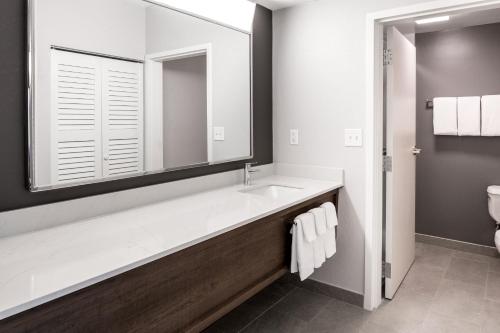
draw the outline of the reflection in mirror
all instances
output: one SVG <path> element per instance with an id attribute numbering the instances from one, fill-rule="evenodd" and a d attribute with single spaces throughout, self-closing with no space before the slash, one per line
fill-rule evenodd
<path id="1" fill-rule="evenodd" d="M 137 0 L 33 0 L 31 5 L 32 27 L 32 76 L 30 122 L 30 158 L 31 186 L 33 190 L 39 190 L 139 175 L 147 173 L 249 158 L 252 154 L 251 109 L 251 34 L 149 2 Z"/>
<path id="2" fill-rule="evenodd" d="M 209 152 L 207 133 L 207 80 L 207 55 L 205 54 L 191 55 L 161 62 L 162 70 L 163 87 L 159 86 L 163 94 L 163 168 L 176 168 L 188 165 L 199 164 L 210 160 L 208 156 Z M 189 149 L 184 149 L 175 142 L 185 142 Z"/>

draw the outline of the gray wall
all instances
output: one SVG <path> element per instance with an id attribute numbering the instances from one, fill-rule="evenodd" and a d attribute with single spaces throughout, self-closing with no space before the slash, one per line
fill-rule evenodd
<path id="1" fill-rule="evenodd" d="M 420 233 L 485 245 L 493 246 L 495 224 L 488 214 L 486 189 L 488 185 L 500 184 L 500 137 L 461 137 L 433 136 L 432 111 L 425 109 L 425 100 L 440 96 L 460 96 L 500 94 L 500 24 L 492 24 L 455 30 L 420 34 L 416 34 L 417 62 L 417 145 L 424 150 L 417 160 L 416 216 L 416 231 Z"/>
<path id="2" fill-rule="evenodd" d="M 207 98 L 206 55 L 164 62 L 163 67 L 163 112 L 163 128 L 164 146 L 163 156 L 165 168 L 172 168 L 206 162 L 208 161 L 207 148 Z"/>
<path id="3" fill-rule="evenodd" d="M 27 189 L 27 126 L 26 79 L 27 75 L 26 48 L 27 33 L 26 24 L 27 10 L 26 1 L 16 0 L 1 0 L 0 5 L 0 98 L 0 151 L 2 155 L 0 159 L 0 211 L 4 211 L 43 204 L 129 189 L 242 168 L 246 161 L 197 168 L 175 172 L 163 173 L 146 176 L 38 193 L 30 193 Z M 273 163 L 272 126 L 272 12 L 258 5 L 254 22 L 253 44 L 254 106 L 254 130 L 257 136 L 254 140 L 255 150 L 254 160 L 262 164 Z"/>

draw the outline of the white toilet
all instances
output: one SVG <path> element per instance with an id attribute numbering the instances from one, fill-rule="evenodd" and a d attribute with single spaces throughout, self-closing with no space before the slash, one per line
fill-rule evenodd
<path id="1" fill-rule="evenodd" d="M 490 186 L 487 188 L 488 196 L 488 207 L 490 216 L 496 221 L 497 225 L 497 230 L 495 234 L 495 243 L 498 250 L 500 253 L 500 186 Z"/>

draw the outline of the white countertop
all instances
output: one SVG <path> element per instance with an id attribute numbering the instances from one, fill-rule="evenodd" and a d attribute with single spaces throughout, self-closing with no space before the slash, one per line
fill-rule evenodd
<path id="1" fill-rule="evenodd" d="M 241 185 L 232 186 L 183 197 L 40 231 L 0 239 L 0 320 L 73 292 L 229 231 L 327 192 L 344 186 L 340 181 L 328 181 L 276 176 L 272 176 L 255 181 L 255 186 L 266 184 L 277 184 L 302 188 L 301 190 L 276 199 L 238 191 L 245 188 Z"/>

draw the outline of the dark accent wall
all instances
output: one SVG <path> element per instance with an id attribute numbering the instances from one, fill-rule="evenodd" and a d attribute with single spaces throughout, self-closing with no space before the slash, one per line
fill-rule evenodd
<path id="1" fill-rule="evenodd" d="M 26 51 L 27 29 L 27 5 L 25 0 L 1 0 L 0 5 L 0 174 L 0 211 L 4 211 L 60 201 L 151 185 L 238 169 L 243 167 L 245 161 L 196 168 L 173 172 L 145 176 L 128 179 L 44 192 L 32 193 L 28 192 L 27 173 L 27 92 L 26 88 L 27 76 L 26 66 L 27 60 Z M 257 5 L 253 34 L 254 122 L 254 160 L 262 164 L 273 163 L 272 124 L 272 11 Z"/>
<path id="2" fill-rule="evenodd" d="M 433 136 L 433 111 L 425 108 L 425 100 L 443 96 L 477 96 L 491 94 L 500 94 L 500 23 L 446 31 L 416 34 L 417 63 L 417 145 L 424 150 L 417 160 L 416 217 L 416 231 L 420 233 L 485 245 L 494 246 L 495 222 L 489 217 L 486 190 L 489 185 L 500 184 L 500 137 L 467 137 Z"/>

